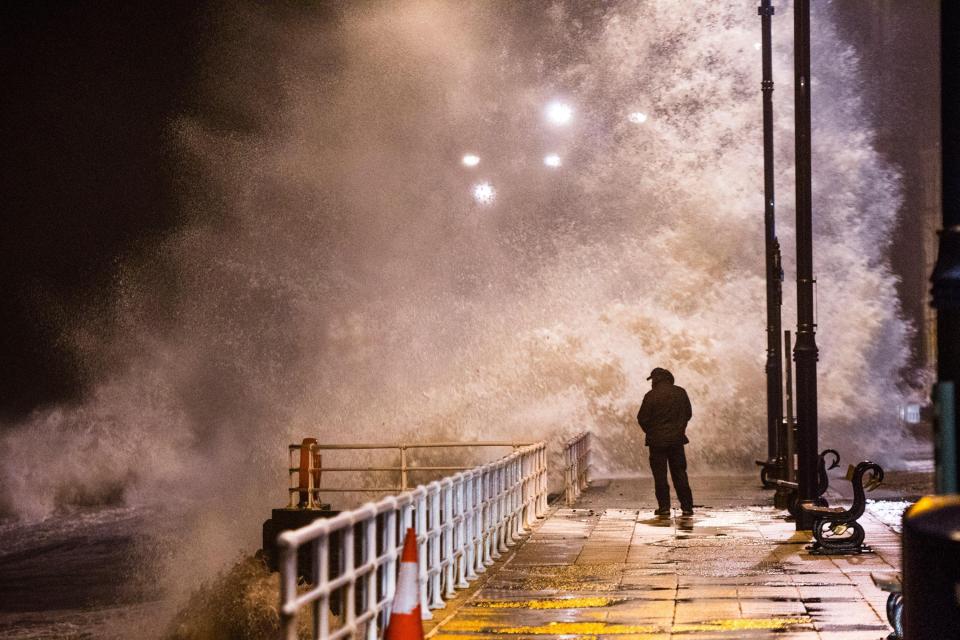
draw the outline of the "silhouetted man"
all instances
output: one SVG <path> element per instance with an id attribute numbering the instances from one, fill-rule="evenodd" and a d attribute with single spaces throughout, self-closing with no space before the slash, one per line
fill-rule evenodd
<path id="1" fill-rule="evenodd" d="M 689 441 L 685 434 L 687 424 L 693 415 L 688 395 L 683 388 L 675 385 L 672 373 L 664 368 L 654 368 L 647 380 L 652 380 L 652 389 L 645 394 L 637 417 L 638 423 L 646 435 L 645 445 L 649 447 L 649 458 L 655 484 L 655 491 L 658 507 L 654 514 L 658 516 L 669 516 L 671 512 L 669 486 L 667 480 L 668 465 L 675 490 L 684 516 L 693 516 L 693 499 L 686 471 L 686 461 L 684 447 Z"/>

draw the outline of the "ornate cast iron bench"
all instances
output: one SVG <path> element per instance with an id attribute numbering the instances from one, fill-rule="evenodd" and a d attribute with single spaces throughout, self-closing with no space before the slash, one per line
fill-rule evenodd
<path id="1" fill-rule="evenodd" d="M 829 506 L 823 495 L 829 487 L 829 477 L 826 471 L 838 467 L 840 458 L 839 453 L 832 449 L 825 449 L 819 454 L 817 484 L 816 493 L 817 497 L 814 504 L 825 507 Z M 800 514 L 800 508 L 798 488 L 798 483 L 784 480 L 774 480 L 774 486 L 785 488 L 790 492 L 786 508 L 795 520 Z M 825 463 L 828 456 L 833 458 L 829 466 Z"/>
<path id="2" fill-rule="evenodd" d="M 854 493 L 853 503 L 849 508 L 821 506 L 808 502 L 801 503 L 800 508 L 814 517 L 812 529 L 815 540 L 808 548 L 813 554 L 822 555 L 845 554 L 856 554 L 873 551 L 868 546 L 864 545 L 865 531 L 858 521 L 865 511 L 866 501 L 865 492 L 874 489 L 882 482 L 884 475 L 883 469 L 877 464 L 869 461 L 863 461 L 849 470 L 847 476 L 851 481 Z"/>
<path id="3" fill-rule="evenodd" d="M 889 593 L 886 608 L 887 618 L 894 631 L 887 636 L 886 640 L 902 640 L 903 636 L 902 614 L 903 608 L 901 575 L 897 573 L 871 574 L 874 584 L 882 590 Z"/>
<path id="4" fill-rule="evenodd" d="M 764 489 L 772 489 L 777 487 L 777 481 L 771 478 L 771 475 L 776 473 L 779 467 L 778 460 L 755 460 L 755 464 L 760 468 L 760 479 Z"/>

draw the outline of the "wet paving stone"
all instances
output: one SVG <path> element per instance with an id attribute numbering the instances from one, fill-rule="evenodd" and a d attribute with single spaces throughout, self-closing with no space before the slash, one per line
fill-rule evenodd
<path id="1" fill-rule="evenodd" d="M 482 587 L 453 609 L 436 611 L 430 637 L 463 640 L 467 638 L 565 638 L 663 640 L 704 639 L 851 640 L 884 638 L 890 631 L 885 619 L 886 595 L 874 585 L 870 574 L 899 571 L 899 534 L 889 525 L 867 513 L 861 520 L 875 553 L 854 556 L 817 556 L 809 553 L 810 534 L 796 531 L 792 522 L 784 521 L 782 513 L 761 503 L 770 497 L 748 486 L 732 487 L 740 497 L 732 504 L 698 508 L 694 518 L 655 518 L 648 503 L 653 491 L 641 481 L 620 481 L 612 492 L 608 486 L 587 490 L 576 508 L 557 508 L 506 558 L 490 569 Z M 626 508 L 625 497 L 650 490 L 649 498 L 637 500 L 637 508 Z M 753 491 L 757 504 L 748 504 L 745 496 Z M 608 507 L 603 503 L 611 494 L 617 497 Z"/>

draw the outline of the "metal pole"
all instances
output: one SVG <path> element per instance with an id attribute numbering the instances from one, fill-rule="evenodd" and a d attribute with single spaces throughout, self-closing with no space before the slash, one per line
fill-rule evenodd
<path id="1" fill-rule="evenodd" d="M 932 276 L 932 306 L 937 310 L 937 363 L 938 383 L 933 396 L 937 406 L 936 440 L 938 444 L 936 455 L 938 492 L 957 492 L 960 469 L 956 418 L 960 407 L 960 295 L 960 103 L 960 44 L 954 36 L 955 30 L 960 28 L 960 6 L 955 2 L 941 2 L 941 94 L 942 204 L 943 227 L 940 232 L 938 257 Z"/>
<path id="2" fill-rule="evenodd" d="M 810 13 L 809 0 L 796 0 L 794 10 L 795 113 L 796 215 L 797 304 L 798 322 L 794 358 L 796 365 L 796 386 L 798 433 L 797 451 L 798 457 L 798 492 L 800 502 L 816 500 L 818 443 L 817 390 L 817 367 L 818 351 L 815 338 L 813 287 L 812 231 L 810 85 Z M 798 530 L 811 529 L 812 517 L 804 511 L 795 524 Z"/>
<path id="3" fill-rule="evenodd" d="M 280 580 L 280 622 L 282 630 L 282 635 L 285 640 L 298 640 L 297 612 L 292 605 L 297 595 L 297 547 L 291 544 L 281 536 L 278 546 L 280 557 L 278 565 L 281 569 Z"/>
<path id="4" fill-rule="evenodd" d="M 767 337 L 766 377 L 767 387 L 767 408 L 768 464 L 778 467 L 777 477 L 785 478 L 785 453 L 783 444 L 778 436 L 782 418 L 782 383 L 781 338 L 782 274 L 779 244 L 775 228 L 773 110 L 772 99 L 774 84 L 772 77 L 772 66 L 771 19 L 775 12 L 770 0 L 762 0 L 758 13 L 761 17 L 762 39 L 762 78 L 763 132 L 765 253 L 766 257 Z"/>
<path id="5" fill-rule="evenodd" d="M 793 409 L 793 383 L 792 366 L 790 360 L 790 354 L 792 346 L 791 333 L 788 329 L 784 334 L 784 351 L 786 358 L 785 364 L 786 414 L 786 467 L 787 473 L 785 478 L 789 481 L 796 481 L 795 456 L 795 423 Z"/>
<path id="6" fill-rule="evenodd" d="M 314 449 L 312 444 L 307 447 L 307 499 L 306 508 L 311 510 L 319 508 L 314 498 L 315 489 L 314 478 Z"/>
<path id="7" fill-rule="evenodd" d="M 783 345 L 785 360 L 785 405 L 786 417 L 779 432 L 779 442 L 783 456 L 781 461 L 782 479 L 792 482 L 796 482 L 796 471 L 795 422 L 793 408 L 794 397 L 793 390 L 793 372 L 790 358 L 792 346 L 791 332 L 787 329 L 784 333 Z M 793 491 L 783 486 L 778 486 L 774 498 L 774 507 L 788 510 Z"/>

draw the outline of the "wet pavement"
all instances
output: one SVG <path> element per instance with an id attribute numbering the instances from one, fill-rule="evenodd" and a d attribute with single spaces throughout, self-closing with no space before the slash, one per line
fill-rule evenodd
<path id="1" fill-rule="evenodd" d="M 874 553 L 851 556 L 814 556 L 806 551 L 810 532 L 797 532 L 784 513 L 769 506 L 771 492 L 760 490 L 755 476 L 734 478 L 693 478 L 696 515 L 683 519 L 676 508 L 671 518 L 654 518 L 650 478 L 641 478 L 594 482 L 574 508 L 558 507 L 482 577 L 475 586 L 436 612 L 427 627 L 430 638 L 452 640 L 505 636 L 515 638 L 607 638 L 643 640 L 728 639 L 880 640 L 890 633 L 885 612 L 887 594 L 875 587 L 870 574 L 899 571 L 901 542 L 889 508 L 870 509 L 860 520 Z M 844 504 L 843 498 L 834 491 L 832 504 Z"/>

